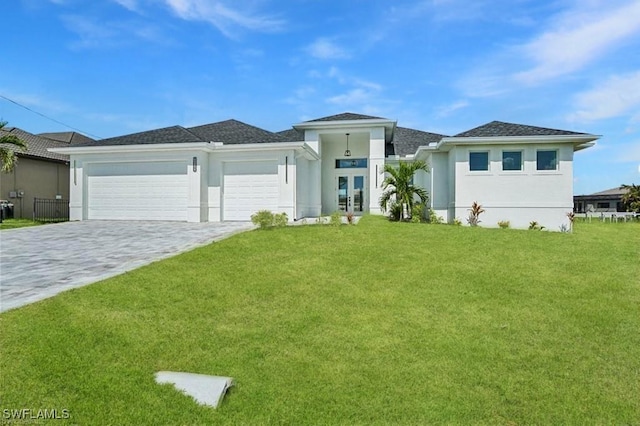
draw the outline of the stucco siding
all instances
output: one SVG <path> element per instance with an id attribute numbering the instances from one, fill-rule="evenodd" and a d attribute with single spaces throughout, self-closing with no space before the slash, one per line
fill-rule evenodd
<path id="1" fill-rule="evenodd" d="M 33 218 L 33 202 L 34 198 L 56 199 L 56 197 L 69 200 L 69 165 L 57 162 L 20 157 L 13 171 L 6 173 L 2 173 L 0 181 L 0 198 L 8 200 L 14 204 L 14 217 L 19 218 Z M 10 197 L 10 192 L 24 192 L 24 197 Z"/>
<path id="2" fill-rule="evenodd" d="M 497 221 L 509 221 L 512 227 L 527 227 L 530 221 L 535 221 L 549 228 L 556 229 L 562 225 L 568 225 L 567 212 L 571 211 L 573 206 L 572 189 L 572 161 L 573 151 L 570 145 L 528 145 L 484 145 L 481 149 L 489 152 L 489 171 L 471 171 L 469 164 L 469 153 L 480 148 L 458 147 L 455 150 L 455 216 L 466 222 L 468 210 L 474 201 L 482 205 L 486 211 L 481 216 L 482 226 L 498 226 Z M 556 170 L 536 171 L 536 154 L 537 150 L 558 150 L 558 166 Z M 512 171 L 503 170 L 502 152 L 522 151 L 522 170 Z"/>

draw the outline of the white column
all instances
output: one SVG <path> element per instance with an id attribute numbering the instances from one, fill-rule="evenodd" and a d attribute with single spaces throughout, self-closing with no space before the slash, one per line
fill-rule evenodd
<path id="1" fill-rule="evenodd" d="M 379 204 L 379 200 L 383 192 L 381 186 L 384 176 L 383 172 L 384 166 L 385 144 L 385 131 L 384 127 L 371 129 L 370 133 L 369 154 L 369 212 L 373 214 L 383 214 Z"/>

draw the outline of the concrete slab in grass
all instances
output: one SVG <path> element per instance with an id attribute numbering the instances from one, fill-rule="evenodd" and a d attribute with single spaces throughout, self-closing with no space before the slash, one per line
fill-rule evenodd
<path id="1" fill-rule="evenodd" d="M 215 376 L 191 373 L 162 371 L 156 373 L 155 378 L 157 383 L 162 384 L 172 384 L 179 390 L 194 398 L 198 404 L 212 406 L 216 409 L 229 387 L 233 386 L 233 379 L 229 377 Z"/>

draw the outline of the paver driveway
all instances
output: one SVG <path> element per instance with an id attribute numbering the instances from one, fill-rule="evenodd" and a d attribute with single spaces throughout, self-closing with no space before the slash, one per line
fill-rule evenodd
<path id="1" fill-rule="evenodd" d="M 63 291 L 92 283 L 139 267 L 144 265 L 227 237 L 235 233 L 254 228 L 251 223 L 196 223 L 162 222 L 96 221 L 81 221 L 0 231 L 0 312 L 8 310 L 50 297 Z"/>

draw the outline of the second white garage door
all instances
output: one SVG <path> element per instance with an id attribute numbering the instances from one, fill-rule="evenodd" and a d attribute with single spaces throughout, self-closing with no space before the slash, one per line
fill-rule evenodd
<path id="1" fill-rule="evenodd" d="M 90 166 L 87 181 L 87 218 L 102 220 L 160 220 L 187 221 L 187 201 L 188 193 L 187 164 L 178 162 L 133 162 L 131 163 L 114 163 L 94 164 Z"/>
<path id="2" fill-rule="evenodd" d="M 253 213 L 262 210 L 277 211 L 279 194 L 277 167 L 277 161 L 254 161 L 252 162 L 232 162 L 224 163 L 224 175 L 223 220 L 230 221 L 248 221 Z"/>

